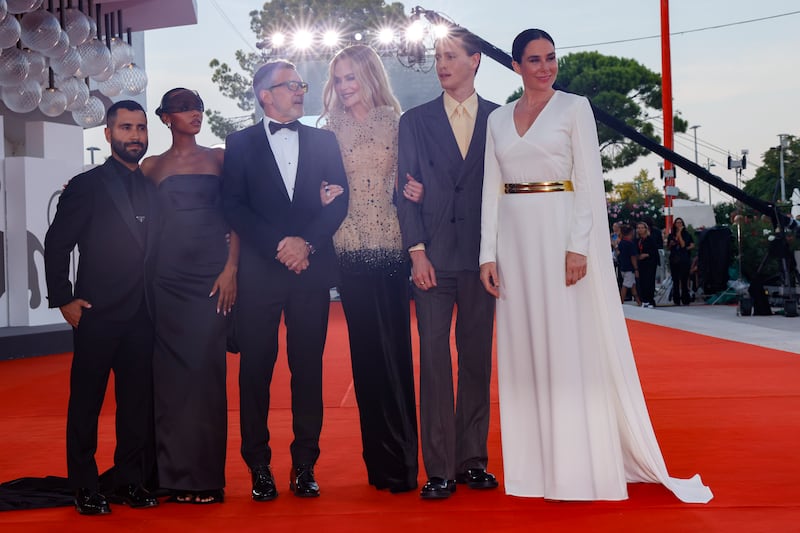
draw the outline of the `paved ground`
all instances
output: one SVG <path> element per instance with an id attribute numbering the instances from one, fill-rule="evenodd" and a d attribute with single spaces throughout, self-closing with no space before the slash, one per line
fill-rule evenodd
<path id="1" fill-rule="evenodd" d="M 688 306 L 663 306 L 650 309 L 638 307 L 628 301 L 623 307 L 625 316 L 631 319 L 706 335 L 800 354 L 800 317 L 787 317 L 782 315 L 762 316 L 737 316 L 737 307 L 733 305 L 717 305 L 695 304 Z M 773 312 L 780 311 L 774 307 Z"/>

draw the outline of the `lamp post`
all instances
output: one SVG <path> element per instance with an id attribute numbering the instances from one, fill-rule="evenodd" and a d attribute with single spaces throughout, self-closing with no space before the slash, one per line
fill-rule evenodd
<path id="1" fill-rule="evenodd" d="M 706 168 L 710 173 L 710 169 L 715 166 L 716 166 L 715 163 L 708 158 L 707 161 L 707 166 Z M 711 185 L 709 182 L 708 187 L 708 201 L 709 205 L 712 205 L 711 196 Z"/>
<path id="2" fill-rule="evenodd" d="M 95 152 L 100 150 L 100 148 L 94 146 L 90 146 L 85 149 L 90 152 L 90 164 L 93 165 L 95 164 Z"/>
<path id="3" fill-rule="evenodd" d="M 697 134 L 697 128 L 701 127 L 701 125 L 694 125 L 689 128 L 692 129 L 694 133 L 694 159 L 696 164 L 698 164 L 698 157 Z M 696 196 L 698 203 L 700 199 L 699 194 L 699 177 L 696 177 Z"/>
<path id="4" fill-rule="evenodd" d="M 749 151 L 746 148 L 741 150 L 742 157 L 739 159 L 733 159 L 729 154 L 727 165 L 728 169 L 734 169 L 736 177 L 736 187 L 740 189 L 741 175 L 742 169 L 746 169 L 747 159 L 747 155 Z M 737 203 L 741 206 L 741 202 Z"/>
<path id="5" fill-rule="evenodd" d="M 786 202 L 785 180 L 784 171 L 784 154 L 785 150 L 788 146 L 788 134 L 779 134 L 780 146 L 780 178 L 781 200 L 782 204 Z"/>

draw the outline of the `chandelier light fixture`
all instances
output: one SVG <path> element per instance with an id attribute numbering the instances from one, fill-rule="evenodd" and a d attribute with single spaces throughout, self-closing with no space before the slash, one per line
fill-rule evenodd
<path id="1" fill-rule="evenodd" d="M 99 3 L 85 0 L 0 0 L 0 97 L 7 108 L 14 113 L 28 113 L 38 108 L 47 117 L 58 117 L 67 111 L 71 112 L 75 123 L 85 128 L 103 124 L 105 110 L 102 100 L 90 94 L 90 83 L 94 82 L 98 91 L 108 97 L 120 95 L 135 96 L 144 93 L 148 82 L 146 71 L 135 64 L 135 55 L 131 42 L 131 29 L 123 31 L 122 10 L 103 14 Z"/>

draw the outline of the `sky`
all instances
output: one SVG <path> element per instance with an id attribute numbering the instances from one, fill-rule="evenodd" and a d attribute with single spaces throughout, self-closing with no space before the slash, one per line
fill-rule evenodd
<path id="1" fill-rule="evenodd" d="M 669 1 L 673 108 L 698 129 L 675 135 L 675 151 L 694 161 L 696 131 L 698 160 L 701 165 L 713 164 L 712 173 L 736 185 L 735 171 L 727 169 L 727 153 L 739 160 L 743 149 L 749 150 L 747 168 L 740 173 L 743 183 L 754 176 L 764 153 L 779 144 L 778 134 L 800 135 L 800 4 L 795 0 L 762 0 L 755 2 L 720 0 L 675 0 Z M 661 74 L 661 2 L 656 0 L 568 0 L 543 2 L 534 0 L 494 0 L 486 3 L 473 0 L 421 0 L 422 4 L 404 3 L 407 15 L 415 5 L 440 13 L 503 50 L 509 51 L 514 37 L 525 28 L 543 28 L 554 37 L 558 56 L 585 50 L 632 59 Z M 210 62 L 213 57 L 236 68 L 235 50 L 253 51 L 257 39 L 250 29 L 248 13 L 264 6 L 258 0 L 196 0 L 199 20 L 196 25 L 145 32 L 148 108 L 154 110 L 164 92 L 178 85 L 198 90 L 208 107 L 231 117 L 245 114 L 231 100 L 221 95 L 211 80 Z M 475 83 L 479 94 L 501 104 L 521 84 L 518 75 L 485 57 Z M 659 157 L 649 155 L 626 168 L 612 171 L 606 176 L 616 182 L 631 181 L 643 168 L 657 178 Z M 168 150 L 171 141 L 169 131 L 150 113 L 150 155 Z M 85 132 L 85 147 L 98 146 L 98 161 L 110 153 L 100 127 Z M 677 186 L 691 197 L 696 197 L 698 181 L 678 168 Z M 205 126 L 197 141 L 208 146 L 221 143 Z M 709 185 L 699 182 L 700 201 L 709 202 Z M 711 203 L 730 200 L 726 195 L 712 189 Z M 660 118 L 654 122 L 660 135 L 663 125 Z"/>

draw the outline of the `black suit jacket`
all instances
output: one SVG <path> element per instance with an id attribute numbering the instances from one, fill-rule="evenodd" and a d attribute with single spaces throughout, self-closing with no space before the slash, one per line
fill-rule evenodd
<path id="1" fill-rule="evenodd" d="M 299 154 L 294 196 L 290 199 L 273 154 L 262 122 L 227 136 L 222 191 L 224 213 L 232 228 L 239 235 L 241 244 L 238 275 L 243 291 L 249 286 L 301 286 L 309 288 L 330 288 L 336 284 L 337 261 L 331 238 L 347 214 L 348 193 L 346 176 L 337 142 L 333 133 L 304 125 L 299 126 Z M 309 267 L 298 275 L 290 271 L 275 258 L 278 242 L 288 236 L 300 236 L 315 248 L 315 253 L 309 257 Z M 321 205 L 320 190 L 322 181 L 341 185 L 346 191 L 327 207 Z"/>
<path id="2" fill-rule="evenodd" d="M 156 191 L 152 182 L 138 174 L 146 195 L 145 231 L 141 231 L 122 177 L 127 171 L 121 164 L 110 158 L 105 163 L 71 179 L 60 196 L 56 214 L 45 238 L 45 272 L 50 308 L 61 307 L 76 298 L 86 299 L 93 307 L 83 312 L 108 321 L 121 322 L 133 316 L 139 309 L 153 274 L 158 225 Z M 70 254 L 77 244 L 79 252 L 78 268 L 74 290 L 69 278 Z"/>
<path id="3" fill-rule="evenodd" d="M 462 156 L 444 108 L 443 95 L 434 100 L 409 110 L 401 117 L 399 127 L 399 147 L 398 176 L 400 188 L 406 183 L 406 173 L 423 183 L 425 192 L 422 204 L 416 204 L 398 194 L 397 205 L 404 247 L 408 248 L 418 243 L 425 243 L 427 256 L 437 270 L 450 271 L 479 270 L 479 256 L 481 209 L 487 117 L 498 105 L 480 98 L 473 134 L 466 158 Z"/>

